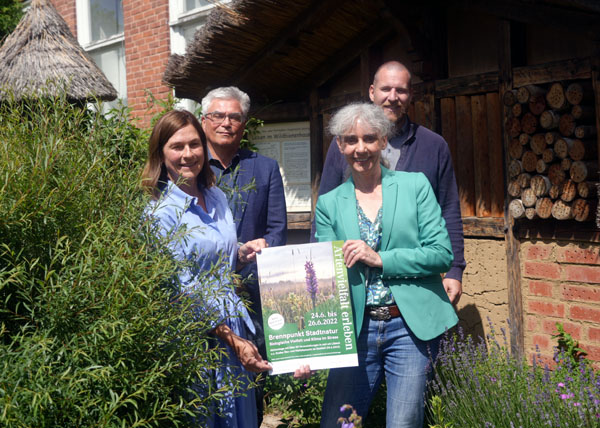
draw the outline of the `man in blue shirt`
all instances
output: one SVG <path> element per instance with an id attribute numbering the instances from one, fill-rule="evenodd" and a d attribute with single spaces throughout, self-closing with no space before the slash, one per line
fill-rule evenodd
<path id="1" fill-rule="evenodd" d="M 439 135 L 424 127 L 411 122 L 407 115 L 412 96 L 411 79 L 410 71 L 401 63 L 393 61 L 382 64 L 375 74 L 373 82 L 369 89 L 369 95 L 372 102 L 382 107 L 388 119 L 394 123 L 396 131 L 382 154 L 389 168 L 400 171 L 423 172 L 430 181 L 441 209 L 451 241 L 454 259 L 451 267 L 443 279 L 444 287 L 452 303 L 456 306 L 462 294 L 462 276 L 465 268 L 463 227 L 460 210 L 460 202 L 451 157 L 446 141 Z M 319 190 L 319 195 L 326 193 L 341 184 L 348 177 L 347 163 L 334 141 L 329 148 L 324 165 Z"/>
<path id="2" fill-rule="evenodd" d="M 268 247 L 285 245 L 287 226 L 286 208 L 282 178 L 276 161 L 249 150 L 240 148 L 251 100 L 248 95 L 236 87 L 220 87 L 209 92 L 202 100 L 202 127 L 206 135 L 209 152 L 209 163 L 217 178 L 218 185 L 226 193 L 236 227 L 238 242 L 246 242 L 257 239 L 264 239 Z M 245 289 L 248 293 L 251 311 L 250 315 L 256 330 L 256 335 L 250 337 L 259 349 L 262 357 L 266 359 L 259 289 L 257 279 L 257 264 L 253 262 L 243 267 L 239 273 L 244 280 Z M 259 422 L 258 426 L 262 420 L 262 387 L 256 389 Z"/>

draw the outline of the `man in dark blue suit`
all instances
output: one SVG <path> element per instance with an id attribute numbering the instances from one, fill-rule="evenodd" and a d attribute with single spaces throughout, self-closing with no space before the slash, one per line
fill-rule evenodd
<path id="1" fill-rule="evenodd" d="M 209 162 L 216 175 L 220 188 L 226 193 L 237 229 L 238 241 L 242 243 L 262 238 L 269 247 L 285 245 L 287 224 L 286 209 L 282 178 L 276 161 L 246 149 L 241 149 L 240 146 L 250 105 L 250 99 L 247 94 L 235 87 L 221 87 L 211 91 L 202 99 L 202 127 L 206 135 L 209 151 Z M 257 332 L 253 340 L 258 347 L 262 357 L 266 359 L 259 292 L 257 280 L 257 267 L 255 262 L 243 267 L 240 273 L 245 282 L 245 288 L 249 295 L 252 319 L 255 325 Z M 259 413 L 259 426 L 262 419 L 262 391 L 257 391 L 257 402 Z"/>

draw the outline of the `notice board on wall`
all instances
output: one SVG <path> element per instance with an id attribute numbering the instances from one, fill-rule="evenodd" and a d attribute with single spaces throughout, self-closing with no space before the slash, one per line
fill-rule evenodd
<path id="1" fill-rule="evenodd" d="M 300 212 L 311 211 L 311 181 L 310 126 L 308 121 L 301 122 L 291 122 L 271 124 L 266 124 L 260 128 L 260 132 L 252 141 L 258 149 L 259 154 L 275 159 L 279 164 L 284 186 L 287 210 L 289 212 Z"/>

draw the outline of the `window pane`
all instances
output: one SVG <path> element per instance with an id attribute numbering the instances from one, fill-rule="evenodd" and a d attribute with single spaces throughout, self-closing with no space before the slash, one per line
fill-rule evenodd
<path id="1" fill-rule="evenodd" d="M 186 42 L 186 46 L 193 41 L 194 35 L 197 30 L 204 25 L 202 21 L 201 23 L 199 23 L 188 25 L 183 28 L 183 34 Z"/>
<path id="2" fill-rule="evenodd" d="M 123 25 L 122 0 L 90 0 L 90 11 L 91 33 L 92 41 L 97 41 L 102 40 L 123 32 Z"/>
<path id="3" fill-rule="evenodd" d="M 185 0 L 185 12 L 190 11 L 194 9 L 210 5 L 212 1 L 206 0 Z"/>
<path id="4" fill-rule="evenodd" d="M 124 43 L 119 43 L 105 48 L 103 48 L 94 50 L 89 53 L 95 62 L 104 73 L 108 79 L 118 92 L 118 97 L 122 99 L 126 102 L 127 94 L 125 60 Z M 115 102 L 111 102 L 110 105 L 117 103 Z"/>

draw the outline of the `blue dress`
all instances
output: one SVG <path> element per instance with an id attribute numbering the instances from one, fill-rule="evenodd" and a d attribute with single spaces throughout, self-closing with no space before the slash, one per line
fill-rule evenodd
<path id="1" fill-rule="evenodd" d="M 208 278 L 213 292 L 206 299 L 206 292 L 198 293 L 198 297 L 204 299 L 195 306 L 195 316 L 203 317 L 209 311 L 218 314 L 219 321 L 214 326 L 224 323 L 238 336 L 246 339 L 246 331 L 254 332 L 254 326 L 244 305 L 230 286 L 223 287 L 222 281 L 229 280 L 229 273 L 235 265 L 237 257 L 237 239 L 235 225 L 224 193 L 215 186 L 202 190 L 207 211 L 197 204 L 197 198 L 190 196 L 170 181 L 160 200 L 151 202 L 148 210 L 151 216 L 157 220 L 161 236 L 168 236 L 185 230 L 184 239 L 175 239 L 171 246 L 171 250 L 176 259 L 193 261 L 191 268 L 182 270 L 179 274 L 179 282 L 183 292 L 192 293 L 201 286 L 195 279 L 198 271 L 209 271 L 221 261 L 220 270 Z M 257 428 L 257 422 L 254 389 L 246 388 L 245 395 L 237 397 L 227 396 L 214 405 L 223 416 L 218 418 L 212 411 L 208 421 L 198 421 L 199 426 L 237 428 Z M 218 388 L 224 384 L 224 376 L 237 376 L 244 374 L 250 378 L 252 374 L 244 370 L 234 351 L 219 339 L 220 344 L 226 351 L 227 355 L 223 362 L 223 366 L 214 373 Z"/>

